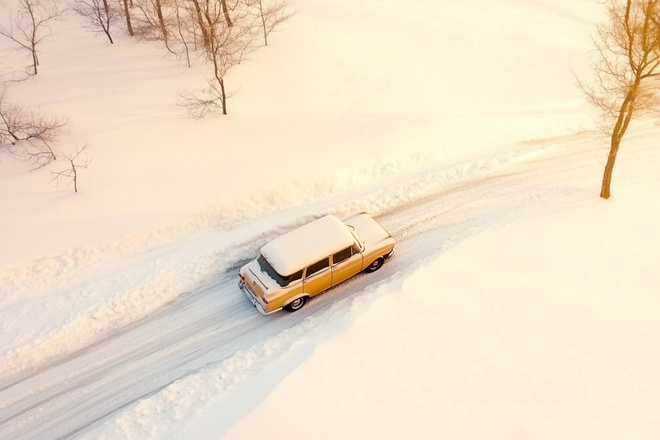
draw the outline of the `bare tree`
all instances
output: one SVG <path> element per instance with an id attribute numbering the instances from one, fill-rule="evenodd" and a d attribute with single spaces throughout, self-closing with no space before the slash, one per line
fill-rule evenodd
<path id="1" fill-rule="evenodd" d="M 224 79 L 225 75 L 230 68 L 239 63 L 254 39 L 254 34 L 252 26 L 235 25 L 248 15 L 244 10 L 241 16 L 235 17 L 231 27 L 225 19 L 226 6 L 223 0 L 191 0 L 192 8 L 190 12 L 194 17 L 200 32 L 197 36 L 199 47 L 203 50 L 206 60 L 213 68 L 213 75 L 208 88 L 197 94 L 185 93 L 181 95 L 182 99 L 180 103 L 188 108 L 192 115 L 199 117 L 215 110 L 221 110 L 223 114 L 227 114 L 227 95 Z"/>
<path id="2" fill-rule="evenodd" d="M 190 34 L 190 40 L 194 41 L 195 29 L 196 29 L 194 20 L 189 20 L 187 16 L 181 13 L 185 11 L 178 2 L 180 0 L 173 0 L 174 4 L 173 5 L 175 20 L 175 28 L 176 32 L 174 38 L 178 40 L 183 47 L 183 53 L 185 56 L 187 66 L 191 68 L 190 50 L 188 42 Z"/>
<path id="3" fill-rule="evenodd" d="M 119 14 L 115 7 L 109 3 L 109 0 L 76 0 L 71 7 L 76 12 L 86 19 L 87 23 L 87 28 L 95 32 L 104 33 L 112 44 L 114 44 L 111 34 L 111 28 L 114 24 Z"/>
<path id="4" fill-rule="evenodd" d="M 67 120 L 50 117 L 22 108 L 7 101 L 4 87 L 0 87 L 0 151 L 27 162 L 35 169 L 40 169 L 56 159 L 56 155 L 53 145 L 68 128 L 69 124 Z"/>
<path id="5" fill-rule="evenodd" d="M 140 38 L 150 40 L 160 40 L 164 42 L 167 49 L 173 52 L 169 45 L 170 33 L 170 28 L 176 19 L 172 17 L 172 13 L 176 13 L 175 7 L 169 4 L 174 0 L 137 0 L 135 4 L 139 14 L 135 14 L 136 28 L 136 33 Z"/>
<path id="6" fill-rule="evenodd" d="M 57 172 L 51 172 L 53 176 L 52 180 L 59 184 L 62 181 L 68 181 L 68 184 L 73 183 L 75 193 L 78 193 L 78 173 L 81 168 L 87 168 L 91 162 L 91 158 L 88 156 L 83 157 L 79 162 L 78 160 L 79 156 L 89 148 L 86 144 L 82 147 L 76 149 L 74 153 L 70 154 L 63 154 L 63 156 L 67 161 L 67 168 Z"/>
<path id="7" fill-rule="evenodd" d="M 594 41 L 596 48 L 596 57 L 591 65 L 595 79 L 592 85 L 579 81 L 579 85 L 591 103 L 600 109 L 606 129 L 610 137 L 610 149 L 604 172 L 600 195 L 607 200 L 610 196 L 610 188 L 614 165 L 621 142 L 632 120 L 641 112 L 651 109 L 654 105 L 654 90 L 648 84 L 649 80 L 660 75 L 660 0 L 608 0 L 607 8 L 610 21 L 599 26 Z"/>
<path id="8" fill-rule="evenodd" d="M 0 24 L 0 35 L 7 38 L 17 45 L 20 50 L 25 50 L 30 53 L 32 60 L 32 70 L 35 76 L 38 72 L 39 60 L 38 58 L 37 47 L 44 39 L 50 35 L 49 21 L 59 16 L 60 14 L 57 4 L 48 0 L 19 0 L 19 7 L 15 16 L 10 15 L 8 27 L 4 25 Z"/>
<path id="9" fill-rule="evenodd" d="M 207 87 L 196 92 L 183 92 L 179 94 L 178 104 L 186 108 L 190 116 L 196 119 L 200 119 L 210 114 L 215 114 L 221 111 L 226 115 L 226 104 L 223 106 L 227 99 L 231 97 L 231 94 L 225 92 L 214 78 L 208 81 Z"/>
<path id="10" fill-rule="evenodd" d="M 169 33 L 168 28 L 165 22 L 163 11 L 163 7 L 160 0 L 151 0 L 152 5 L 157 17 L 157 25 L 162 35 L 162 39 L 167 43 Z"/>
<path id="11" fill-rule="evenodd" d="M 245 0 L 247 6 L 256 10 L 264 40 L 264 45 L 268 47 L 268 35 L 276 29 L 281 24 L 296 14 L 296 10 L 292 9 L 288 0 Z"/>

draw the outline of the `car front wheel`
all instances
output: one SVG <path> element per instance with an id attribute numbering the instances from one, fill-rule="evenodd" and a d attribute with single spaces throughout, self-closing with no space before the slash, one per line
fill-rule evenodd
<path id="1" fill-rule="evenodd" d="M 368 266 L 365 270 L 367 272 L 374 272 L 381 268 L 385 260 L 381 257 L 379 257 Z"/>
<path id="2" fill-rule="evenodd" d="M 305 304 L 307 299 L 307 297 L 302 297 L 296 299 L 290 303 L 286 306 L 286 310 L 290 312 L 294 312 L 301 309 Z"/>

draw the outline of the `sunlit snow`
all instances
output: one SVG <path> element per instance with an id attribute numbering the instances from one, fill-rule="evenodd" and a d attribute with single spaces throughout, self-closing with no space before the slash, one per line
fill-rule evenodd
<path id="1" fill-rule="evenodd" d="M 34 172 L 7 156 L 0 159 L 0 438 L 179 439 L 402 439 L 657 439 L 660 432 L 660 323 L 660 231 L 660 159 L 657 148 L 660 131 L 654 118 L 632 123 L 618 156 L 610 201 L 597 198 L 609 139 L 594 129 L 594 113 L 576 87 L 574 74 L 587 79 L 591 35 L 605 14 L 598 0 L 415 0 L 404 3 L 387 0 L 295 0 L 298 11 L 264 46 L 230 71 L 225 80 L 232 94 L 227 115 L 193 121 L 176 102 L 178 93 L 203 87 L 208 71 L 202 64 L 189 69 L 155 42 L 137 41 L 117 32 L 115 45 L 82 27 L 81 18 L 69 13 L 51 24 L 52 36 L 41 43 L 39 75 L 10 86 L 7 96 L 19 104 L 71 120 L 71 131 L 58 146 L 66 153 L 87 144 L 92 161 L 79 175 L 79 191 L 50 182 L 61 161 Z M 273 239 L 328 214 L 343 218 L 360 210 L 370 212 L 397 240 L 397 254 L 374 274 L 362 274 L 308 302 L 300 312 L 262 317 L 239 291 L 237 271 Z M 25 63 L 5 38 L 0 40 L 0 73 L 21 68 Z"/>

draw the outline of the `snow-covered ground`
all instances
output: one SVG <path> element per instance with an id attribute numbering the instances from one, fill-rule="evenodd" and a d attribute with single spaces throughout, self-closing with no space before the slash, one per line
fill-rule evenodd
<path id="1" fill-rule="evenodd" d="M 612 199 L 597 198 L 608 139 L 590 131 L 594 116 L 575 87 L 573 74 L 586 75 L 591 32 L 604 14 L 596 0 L 408 1 L 307 1 L 295 3 L 301 9 L 265 47 L 228 73 L 227 84 L 234 93 L 227 116 L 192 121 L 175 102 L 177 93 L 204 85 L 205 68 L 186 69 L 155 45 L 118 36 L 115 46 L 81 28 L 79 18 L 69 14 L 52 25 L 53 36 L 43 43 L 40 75 L 9 88 L 11 99 L 73 121 L 64 149 L 88 144 L 93 161 L 80 175 L 80 192 L 50 183 L 50 169 L 33 172 L 3 156 L 0 168 L 0 438 L 155 438 L 159 439 L 334 438 L 656 438 L 660 435 L 659 314 L 660 212 L 660 160 L 655 149 L 660 133 L 653 120 L 632 125 L 615 168 Z M 261 317 L 236 288 L 236 271 L 269 239 L 327 213 L 343 216 L 359 210 L 370 211 L 398 240 L 396 257 L 374 274 L 364 274 L 318 297 L 294 314 Z M 0 39 L 1 69 L 6 72 L 20 56 Z"/>
<path id="2" fill-rule="evenodd" d="M 658 335 L 660 241 L 655 233 L 660 216 L 656 184 L 626 187 L 619 192 L 621 198 L 608 205 L 589 196 L 575 198 L 573 203 L 516 221 L 495 230 L 488 230 L 458 245 L 404 279 L 382 285 L 351 305 L 352 322 L 321 342 L 305 340 L 276 362 L 276 368 L 286 371 L 297 366 L 275 383 L 271 370 L 258 374 L 250 392 L 273 388 L 244 418 L 227 430 L 226 439 L 273 438 L 484 439 L 586 439 L 656 439 L 660 431 L 660 353 Z M 173 437 L 192 434 L 192 438 L 217 438 L 223 427 L 215 418 L 227 412 L 229 400 L 220 400 Z M 639 207 L 646 206 L 646 215 L 640 218 Z"/>

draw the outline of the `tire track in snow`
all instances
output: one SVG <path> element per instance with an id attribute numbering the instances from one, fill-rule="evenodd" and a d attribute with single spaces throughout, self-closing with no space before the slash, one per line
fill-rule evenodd
<path id="1" fill-rule="evenodd" d="M 0 369 L 7 375 L 16 375 L 41 363 L 54 361 L 63 354 L 75 351 L 153 312 L 196 284 L 212 269 L 234 264 L 242 256 L 254 254 L 260 245 L 279 233 L 316 218 L 318 214 L 271 222 L 281 224 L 277 229 L 264 230 L 256 227 L 265 224 L 269 217 L 233 224 L 224 213 L 218 219 L 209 214 L 202 214 L 178 223 L 135 234 L 114 244 L 70 251 L 64 255 L 40 259 L 24 267 L 13 268 L 0 274 L 0 317 L 5 331 L 0 335 Z M 340 203 L 326 203 L 325 209 L 341 216 L 364 209 L 377 213 L 410 203 L 446 184 L 483 175 L 523 158 L 538 155 L 549 148 L 542 143 L 461 164 L 411 176 L 396 176 L 394 182 L 386 182 L 384 191 L 376 184 L 356 195 L 353 191 Z M 32 314 L 36 305 L 50 309 L 45 310 L 42 327 L 35 325 L 35 330 L 25 335 L 17 334 L 11 328 L 23 329 L 19 324 L 22 319 L 33 319 Z M 219 231 L 205 231 L 203 226 L 223 224 Z M 236 241 L 231 235 L 241 237 Z"/>
<path id="2" fill-rule="evenodd" d="M 121 429 L 113 421 L 123 409 L 128 421 L 141 402 L 159 401 L 167 412 L 167 396 L 173 385 L 183 380 L 194 381 L 197 376 L 209 371 L 222 379 L 210 386 L 207 394 L 196 397 L 202 401 L 228 389 L 260 364 L 250 365 L 244 354 L 256 349 L 257 356 L 268 358 L 268 343 L 277 345 L 272 355 L 276 356 L 316 325 L 350 311 L 350 302 L 376 283 L 402 276 L 445 249 L 487 228 L 496 227 L 508 217 L 539 208 L 555 199 L 596 190 L 585 184 L 585 175 L 598 174 L 600 164 L 592 159 L 598 148 L 590 137 L 577 136 L 570 140 L 563 139 L 556 153 L 552 139 L 542 147 L 543 156 L 533 155 L 518 163 L 514 161 L 485 171 L 457 173 L 455 178 L 420 176 L 419 182 L 396 182 L 392 186 L 327 204 L 326 210 L 351 211 L 360 206 L 368 206 L 379 213 L 379 220 L 398 237 L 397 256 L 374 275 L 362 275 L 314 299 L 301 312 L 270 317 L 259 316 L 234 285 L 237 262 L 228 270 L 216 273 L 197 288 L 169 302 L 151 315 L 134 322 L 86 347 L 43 365 L 6 384 L 0 392 L 0 437 L 9 439 L 30 438 L 71 438 L 83 436 L 110 418 L 108 430 Z M 148 424 L 141 433 L 147 438 L 151 433 Z M 658 161 L 648 159 L 648 166 L 657 168 Z"/>

